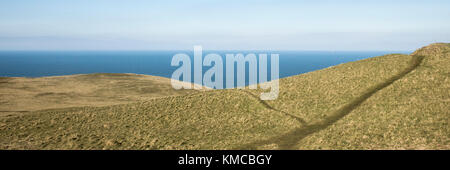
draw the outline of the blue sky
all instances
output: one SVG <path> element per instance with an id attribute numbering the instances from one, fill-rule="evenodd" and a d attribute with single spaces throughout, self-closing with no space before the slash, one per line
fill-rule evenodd
<path id="1" fill-rule="evenodd" d="M 340 1 L 324 0 L 298 1 L 240 0 L 154 0 L 150 1 L 138 0 L 127 1 L 123 0 L 22 0 L 12 1 L 0 0 L 0 50 L 157 50 L 192 49 L 194 45 L 202 45 L 204 49 L 245 50 L 259 49 L 264 50 L 406 50 L 410 51 L 433 42 L 450 42 L 450 0 L 408 0 Z"/>

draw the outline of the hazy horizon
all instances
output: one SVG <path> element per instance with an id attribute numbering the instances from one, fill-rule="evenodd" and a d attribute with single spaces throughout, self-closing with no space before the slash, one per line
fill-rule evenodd
<path id="1" fill-rule="evenodd" d="M 0 9 L 0 51 L 19 50 L 95 51 L 162 50 L 192 50 L 194 45 L 202 45 L 205 50 L 254 50 L 331 51 L 411 51 L 434 42 L 450 42 L 450 36 L 450 2 L 441 0 L 423 1 L 418 0 L 404 1 L 339 1 L 267 1 L 208 1 L 202 0 L 188 1 L 125 1 L 109 0 L 89 1 L 85 0 L 69 1 L 45 0 L 41 1 L 17 1 L 2 2 Z"/>

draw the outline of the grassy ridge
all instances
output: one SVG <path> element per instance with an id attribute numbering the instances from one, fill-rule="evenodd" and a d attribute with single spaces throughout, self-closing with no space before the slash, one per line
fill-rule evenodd
<path id="1" fill-rule="evenodd" d="M 66 109 L 35 111 L 29 114 L 5 116 L 0 118 L 0 148 L 5 149 L 237 149 L 404 149 L 449 149 L 448 115 L 449 103 L 449 85 L 448 81 L 450 61 L 448 44 L 433 44 L 417 51 L 411 55 L 393 54 L 344 64 L 317 71 L 281 79 L 279 99 L 272 101 L 260 101 L 258 97 L 261 90 L 218 90 L 189 93 L 182 95 L 147 99 L 132 103 L 119 105 L 95 107 L 91 106 Z M 423 56 L 423 61 L 414 66 L 418 56 Z"/>
<path id="2" fill-rule="evenodd" d="M 434 44 L 419 50 L 412 54 L 414 57 L 423 56 L 424 58 L 421 64 L 413 71 L 391 85 L 377 92 L 359 107 L 354 110 L 347 116 L 328 128 L 318 133 L 311 135 L 299 143 L 296 147 L 300 149 L 450 149 L 450 133 L 449 129 L 450 111 L 450 84 L 449 80 L 450 70 L 450 44 Z"/>

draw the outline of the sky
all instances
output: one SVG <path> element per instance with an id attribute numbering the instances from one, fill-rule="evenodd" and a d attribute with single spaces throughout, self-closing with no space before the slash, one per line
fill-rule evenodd
<path id="1" fill-rule="evenodd" d="M 49 0 L 0 0 L 0 50 L 181 50 L 192 49 L 194 45 L 202 45 L 204 50 L 320 50 L 353 51 L 381 50 L 392 51 L 411 51 L 434 42 L 450 42 L 450 0 L 368 0 L 364 1 L 344 0 L 275 0 L 170 0 Z"/>

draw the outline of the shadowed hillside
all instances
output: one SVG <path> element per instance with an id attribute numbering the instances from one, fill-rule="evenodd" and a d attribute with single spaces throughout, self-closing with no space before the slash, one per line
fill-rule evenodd
<path id="1" fill-rule="evenodd" d="M 145 89 L 145 85 L 131 80 L 125 83 L 111 82 L 113 76 L 102 79 L 97 77 L 92 78 L 95 86 L 106 87 L 105 83 L 120 84 L 116 89 L 105 88 L 98 90 L 88 89 L 96 95 L 99 101 L 105 100 L 107 95 L 113 103 L 127 98 L 128 104 L 106 105 L 109 103 L 84 103 L 84 107 L 66 108 L 62 106 L 76 106 L 77 102 L 65 105 L 55 102 L 60 109 L 40 110 L 37 101 L 27 101 L 26 97 L 11 97 L 17 102 L 16 106 L 27 105 L 29 110 L 38 110 L 25 114 L 10 114 L 0 118 L 0 148 L 5 149 L 449 149 L 449 111 L 450 101 L 449 86 L 450 44 L 433 44 L 416 51 L 412 55 L 393 54 L 347 63 L 308 73 L 281 79 L 279 99 L 271 101 L 259 101 L 260 90 L 237 90 L 233 89 L 204 91 L 172 91 L 169 84 L 157 86 L 168 92 L 139 98 L 143 92 L 135 89 Z M 11 84 L 15 78 L 3 78 L 0 88 L 1 93 L 16 87 L 38 86 L 32 82 L 21 82 L 21 86 Z M 48 85 L 41 85 L 41 90 L 32 94 L 35 99 L 41 96 L 50 96 Z M 12 107 L 2 103 L 1 108 L 6 109 Z M 65 83 L 54 79 L 52 84 Z M 124 89 L 123 93 L 110 93 Z M 81 78 L 72 83 L 84 82 Z M 48 98 L 40 101 L 54 102 Z M 78 75 L 88 77 L 97 75 Z"/>

